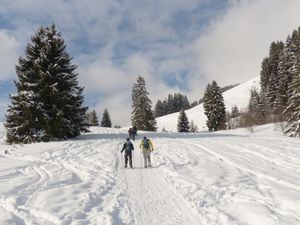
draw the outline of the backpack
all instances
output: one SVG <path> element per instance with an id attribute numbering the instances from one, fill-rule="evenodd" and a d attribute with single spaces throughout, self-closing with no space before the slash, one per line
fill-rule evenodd
<path id="1" fill-rule="evenodd" d="M 127 141 L 125 151 L 131 151 L 131 144 L 132 143 L 128 142 Z"/>
<path id="2" fill-rule="evenodd" d="M 143 145 L 144 149 L 149 149 L 149 143 L 148 139 L 144 140 L 143 141 Z"/>

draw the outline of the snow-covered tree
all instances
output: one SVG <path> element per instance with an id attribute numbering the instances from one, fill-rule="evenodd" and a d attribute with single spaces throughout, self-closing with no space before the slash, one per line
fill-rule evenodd
<path id="1" fill-rule="evenodd" d="M 261 97 L 257 90 L 254 88 L 250 90 L 250 96 L 248 108 L 249 116 L 251 116 L 253 118 L 252 120 L 254 124 L 252 125 L 256 125 L 265 123 L 265 113 L 262 100 L 261 101 Z"/>
<path id="2" fill-rule="evenodd" d="M 186 114 L 184 110 L 181 110 L 178 118 L 177 131 L 180 132 L 189 132 L 190 130 L 189 122 Z"/>
<path id="3" fill-rule="evenodd" d="M 95 110 L 94 110 L 90 112 L 90 117 L 89 115 L 90 119 L 90 124 L 94 126 L 99 126 L 99 123 L 97 114 Z"/>
<path id="4" fill-rule="evenodd" d="M 75 71 L 77 67 L 71 63 L 71 58 L 66 51 L 66 46 L 61 35 L 56 29 L 55 25 L 48 27 L 41 27 L 32 38 L 26 49 L 25 57 L 19 57 L 19 63 L 16 67 L 16 71 L 18 80 L 15 83 L 17 90 L 17 94 L 11 95 L 11 103 L 8 108 L 6 116 L 7 140 L 10 143 L 27 143 L 39 141 L 45 141 L 69 138 L 77 136 L 84 127 L 83 121 L 87 107 L 82 106 L 84 100 L 82 94 L 83 88 L 79 87 L 77 79 L 78 75 Z"/>
<path id="5" fill-rule="evenodd" d="M 213 81 L 212 84 L 208 84 L 205 91 L 204 97 L 204 101 L 203 106 L 204 106 L 205 114 L 206 115 L 208 120 L 207 120 L 206 124 L 210 132 L 211 131 L 215 131 L 226 128 L 226 110 L 223 97 L 219 87 L 216 82 L 217 81 Z"/>
<path id="6" fill-rule="evenodd" d="M 164 109 L 163 102 L 160 100 L 158 100 L 155 106 L 155 111 L 154 109 L 155 115 L 156 118 L 161 116 L 165 115 L 164 113 Z"/>
<path id="7" fill-rule="evenodd" d="M 278 92 L 278 88 L 280 79 L 279 73 L 279 69 L 280 55 L 281 57 L 283 51 L 284 45 L 282 42 L 272 42 L 272 43 L 270 47 L 269 56 L 263 60 L 261 74 L 261 99 L 264 103 L 265 111 L 271 114 L 274 114 L 275 108 L 275 104 Z"/>
<path id="8" fill-rule="evenodd" d="M 198 127 L 194 122 L 192 119 L 190 127 L 190 132 L 198 132 L 199 128 Z"/>
<path id="9" fill-rule="evenodd" d="M 231 118 L 235 118 L 239 116 L 240 112 L 239 114 L 239 110 L 237 106 L 235 105 L 234 105 L 231 110 L 230 116 Z"/>
<path id="10" fill-rule="evenodd" d="M 292 82 L 290 86 L 291 92 L 288 101 L 288 105 L 284 112 L 286 120 L 287 120 L 287 125 L 284 132 L 290 136 L 299 137 L 300 137 L 300 74 L 293 76 L 293 78 Z"/>
<path id="11" fill-rule="evenodd" d="M 101 127 L 112 127 L 112 125 L 109 113 L 107 109 L 105 109 L 103 113 L 103 116 L 101 122 Z"/>
<path id="12" fill-rule="evenodd" d="M 149 94 L 146 89 L 145 82 L 144 78 L 140 76 L 137 79 L 137 83 L 134 84 L 132 91 L 132 108 L 133 108 L 131 121 L 132 119 L 132 125 L 136 127 L 139 130 L 152 131 L 156 131 L 156 121 L 154 117 L 154 113 L 151 108 L 151 101 L 148 96 Z"/>

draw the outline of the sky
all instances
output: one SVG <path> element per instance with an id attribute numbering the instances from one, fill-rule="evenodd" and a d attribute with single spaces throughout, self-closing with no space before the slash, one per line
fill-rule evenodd
<path id="1" fill-rule="evenodd" d="M 9 94 L 15 92 L 13 80 L 17 79 L 15 69 L 19 57 L 25 55 L 25 48 L 31 37 L 40 26 L 49 26 L 54 22 L 65 40 L 68 52 L 73 58 L 72 62 L 78 66 L 77 72 L 80 86 L 84 87 L 85 104 L 91 110 L 96 109 L 100 121 L 105 107 L 109 111 L 113 125 L 129 126 L 131 115 L 131 93 L 132 87 L 139 75 L 145 78 L 146 85 L 153 107 L 158 99 L 163 100 L 170 93 L 180 92 L 186 94 L 191 102 L 200 99 L 207 83 L 216 80 L 220 87 L 249 80 L 259 75 L 261 62 L 263 58 L 267 56 L 271 42 L 279 40 L 285 41 L 288 34 L 300 26 L 300 0 L 142 0 L 50 0 L 0 0 L 0 120 L 5 120 L 5 114 L 7 107 L 10 103 Z"/>

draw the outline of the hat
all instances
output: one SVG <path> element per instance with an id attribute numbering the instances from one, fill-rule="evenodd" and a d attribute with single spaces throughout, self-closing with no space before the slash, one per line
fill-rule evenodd
<path id="1" fill-rule="evenodd" d="M 147 139 L 146 135 L 145 137 L 144 135 L 144 139 Z"/>
<path id="2" fill-rule="evenodd" d="M 129 139 L 131 138 L 126 138 L 127 141 L 131 140 Z"/>

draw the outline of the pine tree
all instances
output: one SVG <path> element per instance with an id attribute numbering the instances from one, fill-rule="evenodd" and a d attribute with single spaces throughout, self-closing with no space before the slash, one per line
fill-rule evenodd
<path id="1" fill-rule="evenodd" d="M 264 103 L 265 111 L 270 112 L 268 113 L 274 114 L 276 101 L 278 93 L 278 89 L 280 78 L 279 73 L 279 69 L 280 55 L 281 57 L 283 51 L 284 45 L 282 42 L 272 42 L 271 46 L 270 47 L 269 56 L 263 60 L 261 74 L 261 87 L 262 99 L 261 99 Z"/>
<path id="2" fill-rule="evenodd" d="M 19 65 L 16 66 L 16 70 L 18 79 L 15 83 L 17 90 L 17 94 L 11 96 L 11 103 L 8 108 L 6 116 L 7 140 L 10 143 L 29 143 L 39 141 L 45 141 L 75 137 L 80 134 L 80 131 L 85 129 L 83 121 L 87 107 L 82 106 L 84 98 L 82 94 L 83 88 L 79 87 L 77 79 L 78 74 L 75 71 L 77 67 L 71 63 L 71 58 L 66 51 L 66 46 L 61 35 L 56 29 L 55 25 L 48 27 L 41 27 L 32 38 L 26 49 L 25 57 L 19 57 Z"/>
<path id="3" fill-rule="evenodd" d="M 211 131 L 215 131 L 226 128 L 226 110 L 223 97 L 219 87 L 216 82 L 217 81 L 213 81 L 212 84 L 208 84 L 205 91 L 204 98 L 204 102 L 203 107 L 204 105 L 205 115 L 206 115 L 208 120 L 206 124 L 210 132 Z"/>
<path id="4" fill-rule="evenodd" d="M 91 113 L 90 118 L 91 116 L 91 124 L 93 124 L 93 126 L 99 126 L 99 124 L 97 114 L 95 110 L 94 109 Z"/>
<path id="5" fill-rule="evenodd" d="M 195 101 L 190 104 L 190 108 L 194 107 L 198 105 L 198 103 L 199 102 Z"/>
<path id="6" fill-rule="evenodd" d="M 288 105 L 285 111 L 284 110 L 285 117 L 287 120 L 287 125 L 284 132 L 290 136 L 296 137 L 300 137 L 300 74 L 296 75 L 298 76 L 293 76 L 293 78 L 292 82 L 290 86 L 292 92 L 288 100 Z"/>
<path id="7" fill-rule="evenodd" d="M 164 109 L 163 102 L 160 100 L 158 100 L 155 106 L 155 118 L 161 117 L 161 116 L 165 115 L 164 112 L 165 110 Z"/>
<path id="8" fill-rule="evenodd" d="M 152 131 L 156 131 L 156 121 L 154 117 L 154 113 L 151 108 L 151 101 L 148 96 L 149 94 L 146 89 L 145 82 L 145 81 L 143 77 L 139 76 L 137 80 L 137 83 L 134 84 L 132 91 L 132 109 L 133 107 L 132 116 L 132 125 L 136 127 L 139 130 Z"/>
<path id="9" fill-rule="evenodd" d="M 189 122 L 186 114 L 184 110 L 181 110 L 178 118 L 177 131 L 180 132 L 189 132 L 190 130 Z"/>
<path id="10" fill-rule="evenodd" d="M 110 116 L 107 109 L 105 109 L 103 115 L 101 122 L 101 127 L 112 127 L 112 125 L 111 121 Z"/>
<path id="11" fill-rule="evenodd" d="M 237 106 L 235 104 L 233 108 L 232 106 L 230 117 L 233 118 L 235 118 L 239 116 L 240 112 L 239 114 L 239 110 Z"/>
<path id="12" fill-rule="evenodd" d="M 193 120 L 191 122 L 190 128 L 190 132 L 198 132 L 198 130 L 199 130 L 197 125 L 195 124 Z"/>
<path id="13" fill-rule="evenodd" d="M 252 120 L 255 125 L 262 124 L 266 123 L 265 122 L 265 113 L 262 100 L 261 101 L 261 97 L 257 90 L 254 88 L 250 90 L 250 98 L 248 107 L 249 117 L 250 115 L 253 119 Z"/>

